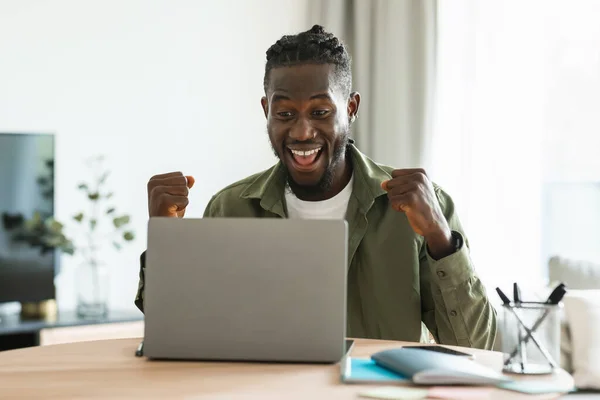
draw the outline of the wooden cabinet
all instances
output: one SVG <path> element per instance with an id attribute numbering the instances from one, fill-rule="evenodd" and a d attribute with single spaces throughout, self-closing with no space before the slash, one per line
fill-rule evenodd
<path id="1" fill-rule="evenodd" d="M 111 310 L 108 316 L 96 319 L 86 319 L 78 317 L 74 311 L 61 311 L 54 318 L 40 319 L 25 319 L 18 315 L 3 317 L 0 321 L 0 351 L 41 345 L 43 346 L 75 342 L 144 337 L 144 324 L 143 315 L 139 310 L 127 311 Z"/>
<path id="2" fill-rule="evenodd" d="M 76 342 L 100 340 L 144 337 L 144 325 L 143 321 L 137 321 L 135 322 L 116 323 L 102 324 L 86 325 L 41 329 L 39 333 L 39 343 L 41 346 Z"/>

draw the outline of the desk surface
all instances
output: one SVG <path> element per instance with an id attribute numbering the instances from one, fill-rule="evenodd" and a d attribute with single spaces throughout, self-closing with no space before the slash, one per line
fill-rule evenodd
<path id="1" fill-rule="evenodd" d="M 105 398 L 158 398 L 213 399 L 357 399 L 359 390 L 375 386 L 340 384 L 340 365 L 310 365 L 251 363 L 150 361 L 133 356 L 140 339 L 119 339 L 102 341 L 73 343 L 14 350 L 0 353 L 0 393 L 3 398 L 78 398 L 82 397 Z M 353 357 L 367 357 L 377 351 L 400 346 L 408 343 L 358 339 L 352 353 Z M 502 365 L 502 353 L 469 349 L 475 353 L 477 361 L 497 369 Z M 527 396 L 517 393 L 494 389 L 491 399 L 502 399 L 557 398 L 557 395 Z M 560 369 L 555 375 L 537 379 L 559 380 L 567 388 L 572 386 L 573 382 L 570 375 Z"/>

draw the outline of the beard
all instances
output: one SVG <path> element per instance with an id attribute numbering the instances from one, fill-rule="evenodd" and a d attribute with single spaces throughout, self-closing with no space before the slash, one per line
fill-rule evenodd
<path id="1" fill-rule="evenodd" d="M 339 138 L 335 143 L 332 157 L 318 183 L 311 185 L 305 185 L 295 182 L 290 174 L 288 169 L 278 153 L 272 142 L 271 143 L 272 150 L 277 158 L 281 160 L 281 165 L 285 172 L 287 185 L 298 198 L 308 198 L 325 193 L 331 189 L 335 176 L 336 168 L 344 157 L 346 152 L 349 141 L 349 131 L 347 131 L 339 137 Z"/>

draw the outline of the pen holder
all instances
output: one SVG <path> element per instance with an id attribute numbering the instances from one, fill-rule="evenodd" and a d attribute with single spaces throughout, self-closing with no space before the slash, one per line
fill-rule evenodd
<path id="1" fill-rule="evenodd" d="M 502 351 L 504 355 L 504 372 L 528 375 L 547 374 L 551 373 L 560 366 L 560 311 L 562 307 L 562 303 L 557 304 L 512 303 L 503 305 L 503 314 Z"/>

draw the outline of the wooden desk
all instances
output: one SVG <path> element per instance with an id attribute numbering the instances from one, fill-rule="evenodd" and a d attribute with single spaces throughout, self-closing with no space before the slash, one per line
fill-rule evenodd
<path id="1" fill-rule="evenodd" d="M 133 356 L 140 339 L 111 340 L 53 345 L 0 352 L 0 398 L 124 398 L 245 399 L 357 399 L 359 390 L 370 386 L 340 384 L 340 365 L 299 365 L 258 363 L 184 362 L 151 361 Z M 407 343 L 369 340 L 357 340 L 352 355 L 356 357 L 366 357 L 377 351 L 402 345 Z M 476 359 L 484 364 L 497 368 L 502 364 L 502 353 L 468 349 L 476 353 Z M 492 399 L 557 398 L 557 395 L 529 396 L 494 389 Z M 559 380 L 567 389 L 573 385 L 572 377 L 563 371 L 559 371 L 553 376 L 542 378 Z"/>

